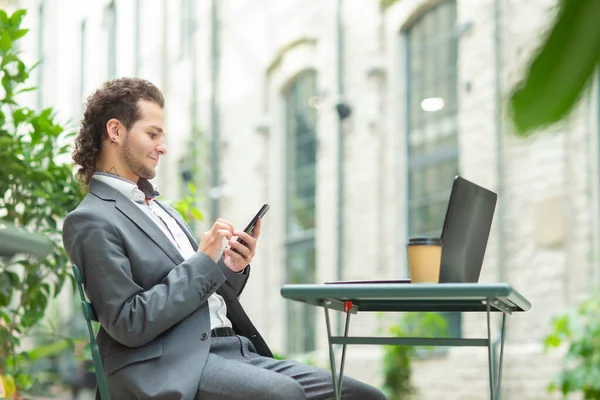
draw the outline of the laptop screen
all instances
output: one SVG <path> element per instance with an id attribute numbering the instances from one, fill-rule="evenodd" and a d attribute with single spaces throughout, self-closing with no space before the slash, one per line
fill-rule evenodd
<path id="1" fill-rule="evenodd" d="M 491 227 L 497 199 L 497 194 L 473 183 L 461 177 L 457 176 L 454 181 L 441 236 L 443 245 L 442 252 L 440 274 L 440 282 L 478 282 L 483 262 Z"/>

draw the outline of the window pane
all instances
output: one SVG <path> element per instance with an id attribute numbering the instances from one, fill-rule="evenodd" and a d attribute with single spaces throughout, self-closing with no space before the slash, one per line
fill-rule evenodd
<path id="1" fill-rule="evenodd" d="M 422 16 L 407 32 L 408 42 L 409 86 L 409 113 L 411 120 L 408 135 L 409 180 L 411 189 L 416 192 L 409 194 L 410 212 L 418 213 L 410 227 L 410 236 L 426 233 L 420 229 L 428 231 L 440 229 L 443 222 L 443 214 L 440 222 L 440 213 L 445 207 L 442 203 L 452 184 L 452 178 L 458 171 L 457 108 L 457 94 L 456 55 L 457 41 L 454 31 L 456 16 L 456 6 L 452 0 L 441 3 Z M 439 98 L 444 102 L 440 109 L 423 107 L 422 100 Z"/>
<path id="2" fill-rule="evenodd" d="M 316 81 L 315 74 L 311 72 L 299 76 L 290 88 L 286 96 L 287 132 L 287 213 L 288 217 L 287 230 L 288 234 L 305 230 L 314 229 L 314 199 L 316 192 L 316 109 L 309 105 L 309 99 L 316 95 Z"/>
<path id="3" fill-rule="evenodd" d="M 314 283 L 316 274 L 316 262 L 314 236 L 315 220 L 316 172 L 316 126 L 317 120 L 316 109 L 309 105 L 309 99 L 316 95 L 316 75 L 312 72 L 300 75 L 292 84 L 285 96 L 286 124 L 286 210 L 287 220 L 286 225 L 287 253 L 287 283 Z M 316 321 L 315 308 L 296 302 L 286 302 L 287 328 L 287 353 L 301 353 L 314 350 L 316 345 L 315 338 Z"/>

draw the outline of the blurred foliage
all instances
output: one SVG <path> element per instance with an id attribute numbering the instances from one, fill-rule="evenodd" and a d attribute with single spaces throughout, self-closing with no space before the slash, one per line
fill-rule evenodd
<path id="1" fill-rule="evenodd" d="M 183 217 L 187 224 L 191 226 L 193 221 L 201 221 L 205 218 L 202 213 L 196 206 L 196 189 L 193 183 L 188 183 L 188 193 L 181 199 L 176 201 L 168 202 L 168 204 L 172 207 Z"/>
<path id="2" fill-rule="evenodd" d="M 27 67 L 20 58 L 16 42 L 28 32 L 20 27 L 26 10 L 17 10 L 9 17 L 5 11 L 0 10 L 0 72 L 2 88 L 0 92 L 0 158 L 2 165 L 0 172 L 0 217 L 25 231 L 43 234 L 53 241 L 53 249 L 45 259 L 35 260 L 26 255 L 18 255 L 9 260 L 0 260 L 0 374 L 8 381 L 14 381 L 21 391 L 26 391 L 33 387 L 35 377 L 28 373 L 28 365 L 34 360 L 47 355 L 52 350 L 21 351 L 21 341 L 44 316 L 49 300 L 58 294 L 69 277 L 68 259 L 62 245 L 59 221 L 69 211 L 75 208 L 83 197 L 70 165 L 59 163 L 60 158 L 68 159 L 70 147 L 66 142 L 74 133 L 65 133 L 63 127 L 56 122 L 54 112 L 50 108 L 38 111 L 19 105 L 17 98 L 20 93 L 36 89 L 26 85 L 33 67 Z"/>
<path id="3" fill-rule="evenodd" d="M 600 61 L 600 0 L 559 0 L 557 15 L 539 50 L 532 60 L 527 70 L 525 79 L 514 90 L 510 98 L 510 114 L 518 135 L 528 136 L 536 129 L 558 122 L 572 110 L 586 89 L 593 81 L 594 72 Z"/>
<path id="4" fill-rule="evenodd" d="M 580 304 L 578 308 L 554 319 L 552 323 L 553 330 L 545 339 L 544 345 L 546 352 L 564 345 L 568 347 L 563 360 L 562 369 L 555 381 L 550 384 L 548 388 L 549 392 L 560 391 L 565 398 L 570 394 L 581 394 L 585 400 L 600 399 L 600 297 L 596 296 Z"/>
<path id="5" fill-rule="evenodd" d="M 417 359 L 423 356 L 421 349 L 428 351 L 429 347 L 386 345 L 384 348 L 383 367 L 384 375 L 384 382 L 383 387 L 389 400 L 398 400 L 409 399 L 415 392 L 412 382 L 412 360 Z M 394 337 L 448 337 L 448 331 L 447 322 L 439 313 L 408 313 L 404 314 L 398 323 L 390 327 L 390 334 Z"/>
<path id="6" fill-rule="evenodd" d="M 398 1 L 400 0 L 379 0 L 379 3 L 381 10 L 385 10 L 386 9 Z"/>
<path id="7" fill-rule="evenodd" d="M 534 130 L 556 123 L 569 114 L 592 83 L 594 74 L 600 64 L 600 0 L 559 0 L 557 14 L 549 31 L 540 48 L 528 67 L 524 81 L 515 88 L 510 98 L 510 114 L 518 135 L 526 137 L 532 134 Z M 580 394 L 585 400 L 600 399 L 600 298 L 593 297 L 583 303 L 576 309 L 554 319 L 552 323 L 553 331 L 544 339 L 545 352 L 563 346 L 567 347 L 563 360 L 561 371 L 555 381 L 548 386 L 549 392 L 560 391 L 566 399 L 569 394 Z"/>

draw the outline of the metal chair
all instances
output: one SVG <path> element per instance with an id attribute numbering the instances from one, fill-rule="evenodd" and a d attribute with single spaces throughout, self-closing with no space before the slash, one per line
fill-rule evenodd
<path id="1" fill-rule="evenodd" d="M 86 299 L 83 288 L 85 283 L 85 278 L 81 270 L 77 265 L 73 264 L 72 268 L 81 299 L 82 310 L 87 324 L 90 340 L 90 346 L 97 382 L 97 388 L 100 394 L 101 400 L 110 400 L 99 349 L 94 333 L 91 322 L 94 321 L 98 322 L 98 319 L 92 305 Z"/>

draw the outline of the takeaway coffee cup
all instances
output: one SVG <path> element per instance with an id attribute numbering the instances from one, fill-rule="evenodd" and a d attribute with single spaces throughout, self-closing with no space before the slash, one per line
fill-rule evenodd
<path id="1" fill-rule="evenodd" d="M 412 238 L 408 240 L 407 251 L 410 273 L 411 283 L 438 283 L 439 279 L 441 262 L 442 242 L 440 238 Z"/>

